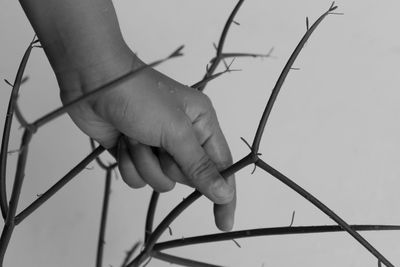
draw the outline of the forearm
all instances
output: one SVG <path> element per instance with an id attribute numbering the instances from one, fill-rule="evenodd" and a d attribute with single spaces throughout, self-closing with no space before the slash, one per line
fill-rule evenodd
<path id="1" fill-rule="evenodd" d="M 76 71 L 80 72 L 101 66 L 106 65 L 116 57 L 122 57 L 129 51 L 123 39 L 114 8 L 110 0 L 42 0 L 38 1 L 30 0 L 19 0 L 37 35 L 56 74 L 65 72 Z"/>

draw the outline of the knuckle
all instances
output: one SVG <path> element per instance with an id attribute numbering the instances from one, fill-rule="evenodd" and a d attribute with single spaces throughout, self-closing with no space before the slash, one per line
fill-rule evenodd
<path id="1" fill-rule="evenodd" d="M 201 185 L 211 180 L 215 174 L 216 170 L 215 169 L 215 165 L 210 158 L 206 155 L 205 155 L 201 157 L 199 161 L 192 164 L 188 169 L 188 173 L 190 181 L 195 185 Z"/>

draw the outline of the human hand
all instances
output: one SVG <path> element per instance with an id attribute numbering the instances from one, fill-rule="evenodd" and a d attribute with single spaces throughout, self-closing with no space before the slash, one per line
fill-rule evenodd
<path id="1" fill-rule="evenodd" d="M 133 188 L 139 188 L 149 184 L 155 191 L 163 192 L 171 190 L 177 182 L 196 188 L 214 203 L 214 216 L 217 227 L 222 230 L 232 230 L 236 202 L 235 181 L 233 176 L 225 179 L 218 173 L 232 164 L 232 158 L 226 141 L 218 123 L 215 111 L 208 97 L 201 92 L 181 84 L 149 67 L 134 78 L 115 88 L 77 106 L 70 110 L 69 114 L 79 128 L 106 148 L 118 147 L 117 161 L 119 169 L 124 181 Z M 63 103 L 67 103 L 96 87 L 114 79 L 143 64 L 133 53 L 124 51 L 105 64 L 96 64 L 94 68 L 57 73 Z M 153 153 L 152 147 L 157 147 L 159 153 Z"/>

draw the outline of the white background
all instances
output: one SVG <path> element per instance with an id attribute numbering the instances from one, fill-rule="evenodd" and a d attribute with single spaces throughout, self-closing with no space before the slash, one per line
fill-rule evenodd
<path id="1" fill-rule="evenodd" d="M 400 119 L 400 72 L 399 1 L 354 0 L 337 2 L 345 16 L 328 16 L 311 38 L 294 65 L 300 69 L 291 72 L 282 89 L 264 135 L 261 150 L 263 159 L 311 192 L 351 224 L 400 224 Z M 270 92 L 285 62 L 306 29 L 305 17 L 309 16 L 311 23 L 331 5 L 329 1 L 306 0 L 302 1 L 272 1 L 255 0 L 245 2 L 236 19 L 241 26 L 233 25 L 228 37 L 225 51 L 266 53 L 274 46 L 274 59 L 237 59 L 233 66 L 244 70 L 221 77 L 210 84 L 206 92 L 212 99 L 235 160 L 247 155 L 248 149 L 241 140 L 241 136 L 251 141 Z M 191 84 L 201 79 L 208 61 L 214 54 L 212 42 L 217 42 L 225 21 L 236 1 L 125 0 L 116 2 L 115 6 L 126 41 L 141 58 L 148 62 L 165 56 L 181 44 L 185 45 L 185 56 L 162 65 L 158 69 L 185 84 Z M 5 266 L 94 266 L 104 181 L 104 173 L 92 162 L 93 169 L 86 170 L 16 228 L 6 255 Z M 172 250 L 174 254 L 227 266 L 376 266 L 378 261 L 346 233 L 264 237 L 238 240 L 242 249 L 230 241 Z M 262 227 L 288 226 L 292 212 L 296 211 L 294 226 L 332 224 L 331 220 L 295 193 L 259 169 L 251 176 L 252 166 L 237 173 L 238 203 L 235 230 Z M 89 153 L 88 140 L 66 115 L 37 132 L 32 142 L 19 209 L 24 208 Z M 120 178 L 113 181 L 103 266 L 120 266 L 126 250 L 143 237 L 144 218 L 151 189 L 131 190 Z M 13 81 L 20 60 L 33 35 L 33 31 L 17 1 L 0 1 L 0 77 Z M 42 50 L 35 49 L 29 61 L 26 72 L 30 79 L 21 89 L 20 104 L 25 115 L 31 121 L 59 106 L 57 82 Z M 211 202 L 203 198 L 187 210 L 171 225 L 174 238 L 217 232 L 213 222 Z M 376 232 L 362 234 L 395 265 L 400 265 L 400 232 Z M 156 218 L 156 222 L 193 190 L 178 185 L 175 190 L 162 196 Z M 0 126 L 4 123 L 10 88 L 4 82 L 0 87 Z M 14 122 L 10 150 L 18 147 L 22 132 Z M 8 173 L 8 188 L 10 192 L 16 156 L 10 155 Z M 153 259 L 149 266 L 170 266 Z M 171 238 L 167 233 L 162 239 Z"/>

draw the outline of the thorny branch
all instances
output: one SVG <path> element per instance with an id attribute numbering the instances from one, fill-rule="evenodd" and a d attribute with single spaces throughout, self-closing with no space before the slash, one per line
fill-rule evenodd
<path id="1" fill-rule="evenodd" d="M 400 226 L 394 225 L 349 225 L 321 202 L 290 179 L 260 159 L 259 147 L 264 129 L 280 90 L 290 70 L 294 69 L 292 65 L 305 44 L 313 32 L 328 14 L 343 14 L 334 12 L 337 8 L 333 2 L 329 9 L 318 18 L 311 26 L 307 16 L 306 21 L 307 30 L 287 62 L 273 89 L 257 129 L 252 146 L 248 145 L 252 152 L 222 172 L 222 177 L 227 177 L 250 164 L 254 164 L 270 174 L 301 195 L 334 220 L 338 225 L 312 226 L 301 226 L 293 227 L 294 212 L 290 225 L 285 227 L 254 229 L 185 238 L 156 243 L 162 234 L 169 228 L 172 221 L 202 195 L 196 190 L 172 210 L 153 231 L 154 217 L 159 196 L 158 192 L 153 192 L 146 219 L 145 240 L 144 248 L 134 260 L 128 263 L 134 253 L 141 244 L 137 243 L 128 251 L 122 266 L 138 266 L 143 263 L 147 264 L 152 258 L 157 258 L 171 263 L 189 266 L 213 267 L 218 266 L 171 255 L 159 251 L 169 248 L 248 237 L 259 236 L 314 233 L 320 233 L 346 231 L 373 254 L 378 260 L 378 265 L 394 266 L 356 231 L 368 231 L 399 230 Z M 40 197 L 16 216 L 17 207 L 22 187 L 30 140 L 37 129 L 66 112 L 73 106 L 94 96 L 104 91 L 109 90 L 135 76 L 146 68 L 153 67 L 169 59 L 182 55 L 180 47 L 167 57 L 130 72 L 51 112 L 30 124 L 23 117 L 17 105 L 18 91 L 22 83 L 26 80 L 23 75 L 32 47 L 40 47 L 35 36 L 27 49 L 21 62 L 13 85 L 7 81 L 13 88 L 11 94 L 3 135 L 0 159 L 0 205 L 5 224 L 0 239 L 0 267 L 3 261 L 6 250 L 15 226 L 21 222 L 71 180 L 95 158 L 101 168 L 106 171 L 106 177 L 102 213 L 100 225 L 96 266 L 102 266 L 103 249 L 111 182 L 111 171 L 115 168 L 116 164 L 107 165 L 97 157 L 106 149 L 100 146 L 94 149 L 94 143 L 91 139 L 92 152 L 75 167 Z M 272 49 L 266 54 L 234 53 L 223 53 L 223 48 L 231 23 L 237 24 L 234 19 L 244 0 L 239 0 L 227 20 L 216 49 L 216 56 L 212 59 L 203 80 L 191 86 L 201 91 L 212 80 L 227 72 L 233 71 L 226 62 L 225 58 L 248 57 L 271 57 Z M 9 207 L 7 206 L 6 177 L 7 154 L 12 118 L 14 113 L 25 130 L 23 136 L 19 151 L 17 166 Z M 221 60 L 224 64 L 227 70 L 214 74 Z"/>
<path id="2" fill-rule="evenodd" d="M 294 62 L 309 38 L 314 31 L 327 15 L 332 14 L 338 8 L 333 1 L 328 10 L 324 13 L 309 27 L 307 18 L 307 30 L 287 62 L 273 89 L 257 129 L 254 140 L 252 145 L 250 154 L 221 173 L 223 177 L 227 177 L 226 173 L 229 171 L 230 174 L 248 165 L 253 163 L 260 167 L 283 182 L 308 200 L 335 221 L 342 228 L 355 238 L 362 245 L 382 262 L 387 266 L 393 266 L 390 262 L 350 226 L 342 219 L 321 202 L 281 173 L 271 167 L 259 158 L 258 152 L 263 132 L 265 128 L 267 121 L 280 90 L 288 74 L 292 68 Z M 154 253 L 154 247 L 157 240 L 175 218 L 201 196 L 199 192 L 195 191 L 185 199 L 169 213 L 150 236 L 145 245 L 145 249 L 131 263 L 126 266 L 130 267 L 135 267 L 139 265 Z M 230 23 L 232 23 L 234 16 L 244 1 L 239 1 L 228 20 L 227 25 L 224 29 L 217 51 L 217 57 L 212 61 L 212 65 L 208 69 L 204 79 L 213 74 L 219 62 L 222 49 Z M 231 167 L 240 167 L 233 171 Z M 184 263 L 188 266 L 195 266 L 188 263 Z M 199 90 L 205 89 L 203 85 Z"/>

